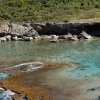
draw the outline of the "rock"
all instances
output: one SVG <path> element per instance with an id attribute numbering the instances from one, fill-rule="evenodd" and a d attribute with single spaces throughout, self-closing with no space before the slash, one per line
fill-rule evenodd
<path id="1" fill-rule="evenodd" d="M 78 40 L 77 35 L 73 35 L 72 39 L 71 37 L 70 40 L 75 41 L 77 41 Z"/>
<path id="2" fill-rule="evenodd" d="M 57 38 L 60 39 L 67 39 L 66 35 L 61 35 Z"/>
<path id="3" fill-rule="evenodd" d="M 46 35 L 42 35 L 41 38 L 43 40 L 50 40 L 51 38 L 51 36 Z"/>
<path id="4" fill-rule="evenodd" d="M 36 36 L 34 37 L 39 36 L 38 32 L 33 29 L 30 29 L 29 31 L 24 34 L 24 35 L 29 36 Z"/>
<path id="5" fill-rule="evenodd" d="M 51 35 L 51 39 L 58 39 L 58 36 L 56 35 Z"/>
<path id="6" fill-rule="evenodd" d="M 59 37 L 55 35 L 51 35 L 50 43 L 51 42 L 59 42 L 58 38 Z"/>
<path id="7" fill-rule="evenodd" d="M 6 41 L 9 41 L 11 40 L 11 35 L 8 35 L 4 37 L 8 40 Z"/>
<path id="8" fill-rule="evenodd" d="M 17 35 L 22 35 L 29 31 L 28 28 L 23 26 L 19 24 L 13 24 L 13 23 L 9 25 L 9 31 L 12 35 L 13 33 Z"/>
<path id="9" fill-rule="evenodd" d="M 18 39 L 18 37 L 16 36 L 12 36 L 11 39 L 15 41 L 19 40 Z"/>
<path id="10" fill-rule="evenodd" d="M 27 26 L 19 24 L 13 24 L 13 23 L 9 25 L 9 33 L 14 34 L 18 36 L 24 36 L 22 35 L 27 36 L 34 36 L 32 35 L 36 36 L 39 35 L 37 34 L 39 33 L 30 26 Z"/>
<path id="11" fill-rule="evenodd" d="M 83 31 L 79 34 L 78 38 L 81 39 L 91 39 L 92 37 L 84 31 Z"/>
<path id="12" fill-rule="evenodd" d="M 9 29 L 8 24 L 9 23 L 0 23 L 0 33 L 7 33 Z"/>
<path id="13" fill-rule="evenodd" d="M 67 38 L 73 38 L 73 35 L 70 33 L 68 33 Z"/>
<path id="14" fill-rule="evenodd" d="M 32 41 L 34 39 L 31 37 L 24 36 L 23 39 L 25 41 Z"/>
<path id="15" fill-rule="evenodd" d="M 42 37 L 40 36 L 33 36 L 33 40 L 34 39 L 37 41 L 42 39 Z"/>
<path id="16" fill-rule="evenodd" d="M 73 40 L 73 35 L 70 33 L 69 32 L 66 36 L 67 40 Z"/>
<path id="17" fill-rule="evenodd" d="M 2 42 L 4 42 L 8 40 L 4 37 L 1 37 L 0 40 Z"/>
<path id="18" fill-rule="evenodd" d="M 3 37 L 7 34 L 5 32 L 1 32 L 0 35 L 0 37 Z"/>

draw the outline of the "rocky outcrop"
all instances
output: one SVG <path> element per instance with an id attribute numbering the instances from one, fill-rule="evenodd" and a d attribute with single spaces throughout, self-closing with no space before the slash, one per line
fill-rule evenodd
<path id="1" fill-rule="evenodd" d="M 0 25 L 0 39 L 1 43 L 3 41 L 8 41 L 13 40 L 18 41 L 16 40 L 26 41 L 30 41 L 34 39 L 37 40 L 47 40 L 51 41 L 56 42 L 63 39 L 64 40 L 69 40 L 74 41 L 82 39 L 91 39 L 91 35 L 92 36 L 100 37 L 100 22 L 93 22 L 89 23 L 91 22 L 85 23 L 81 22 L 77 23 L 65 22 L 57 22 L 59 23 L 51 22 L 48 22 L 44 23 L 26 23 L 22 24 L 16 23 L 17 24 L 12 23 L 8 23 L 4 24 L 6 23 Z"/>
<path id="2" fill-rule="evenodd" d="M 64 35 L 68 33 L 68 32 L 74 35 L 78 35 L 83 31 L 85 31 L 89 34 L 93 36 L 100 36 L 100 32 L 99 34 L 100 30 L 100 22 L 84 22 L 86 23 L 81 22 L 77 23 L 63 22 L 54 23 L 56 22 L 50 22 L 48 23 L 34 23 L 30 24 L 32 28 L 33 28 L 41 35 L 54 35 L 52 34 L 59 35 Z"/>
<path id="3" fill-rule="evenodd" d="M 84 31 L 80 33 L 78 37 L 80 39 L 91 39 L 92 37 Z"/>

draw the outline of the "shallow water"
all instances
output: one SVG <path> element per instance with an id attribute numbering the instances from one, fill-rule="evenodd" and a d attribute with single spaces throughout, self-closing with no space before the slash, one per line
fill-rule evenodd
<path id="1" fill-rule="evenodd" d="M 24 63 L 34 61 L 41 61 L 60 62 L 66 62 L 70 64 L 75 68 L 73 68 L 68 70 L 67 66 L 65 66 L 56 70 L 47 71 L 41 72 L 43 73 L 39 72 L 37 73 L 40 74 L 41 77 L 45 75 L 45 79 L 43 80 L 41 79 L 42 82 L 39 83 L 43 85 L 48 85 L 54 88 L 59 89 L 63 91 L 68 94 L 67 95 L 67 100 L 79 100 L 84 100 L 84 99 L 84 95 L 88 95 L 87 91 L 89 90 L 91 90 L 91 88 L 100 87 L 100 80 L 99 78 L 95 78 L 96 76 L 100 76 L 100 39 L 96 40 L 86 41 L 77 41 L 67 42 L 69 41 L 58 43 L 49 43 L 44 41 L 32 42 L 16 41 L 18 42 L 12 41 L 14 42 L 6 42 L 0 43 L 0 69 L 3 66 L 7 67 L 22 63 Z M 59 92 L 55 93 L 57 95 L 56 97 L 57 99 L 55 100 L 66 100 L 66 99 L 63 99 L 66 97 L 65 94 L 63 94 Z M 91 96 L 89 91 L 89 100 L 93 100 L 91 98 L 97 98 L 100 94 L 96 92 L 91 93 Z M 4 78 L 10 74 L 8 73 L 4 74 L 3 73 L 0 77 L 1 79 Z M 83 97 L 78 98 L 74 96 L 75 95 L 81 96 L 80 94 L 82 89 L 82 95 Z M 84 79 L 88 77 L 87 76 L 92 77 L 90 76 L 95 77 L 92 79 Z M 84 91 L 86 92 L 84 93 L 83 93 Z M 79 99 L 82 98 L 83 98 L 83 99 Z M 94 95 L 95 93 L 95 97 Z"/>
<path id="2" fill-rule="evenodd" d="M 8 42 L 0 43 L 0 62 L 1 66 L 10 66 L 24 62 L 33 61 L 42 61 L 65 62 L 69 62 L 75 64 L 76 67 L 79 67 L 69 71 L 66 68 L 62 69 L 60 73 L 65 76 L 73 76 L 80 77 L 87 76 L 96 75 L 100 74 L 100 40 L 98 39 L 99 40 L 83 41 L 64 42 L 58 43 L 49 43 L 44 41 L 40 42 L 26 42 L 22 41 L 12 42 Z"/>

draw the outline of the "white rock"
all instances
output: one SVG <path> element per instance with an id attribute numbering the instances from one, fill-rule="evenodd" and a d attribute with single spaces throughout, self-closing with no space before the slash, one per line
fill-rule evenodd
<path id="1" fill-rule="evenodd" d="M 91 36 L 84 31 L 82 31 L 79 36 L 79 38 L 89 39 L 93 38 Z"/>
<path id="2" fill-rule="evenodd" d="M 1 42 L 5 42 L 7 39 L 5 37 L 1 37 L 0 40 Z"/>

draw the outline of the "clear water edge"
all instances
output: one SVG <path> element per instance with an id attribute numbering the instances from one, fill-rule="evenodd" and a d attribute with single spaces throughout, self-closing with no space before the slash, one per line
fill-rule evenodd
<path id="1" fill-rule="evenodd" d="M 34 42 L 15 41 L 7 43 L 8 42 L 0 43 L 0 62 L 1 66 L 5 66 L 4 65 L 8 67 L 17 64 L 24 62 L 33 61 L 42 61 L 59 62 L 69 62 L 74 64 L 75 67 L 76 65 L 75 69 L 73 69 L 69 71 L 68 70 L 67 68 L 64 68 L 61 72 L 62 75 L 66 76 L 81 77 L 95 75 L 100 74 L 100 40 L 98 39 L 94 40 L 84 41 L 77 41 L 67 42 L 69 41 L 58 43 L 49 43 L 44 41 L 42 42 Z"/>

